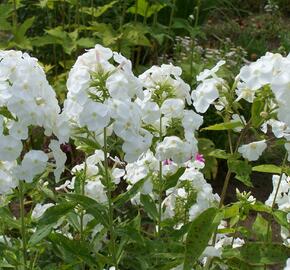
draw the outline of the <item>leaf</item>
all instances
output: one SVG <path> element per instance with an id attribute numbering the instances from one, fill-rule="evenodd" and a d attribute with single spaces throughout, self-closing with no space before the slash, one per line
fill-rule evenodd
<path id="1" fill-rule="evenodd" d="M 175 187 L 179 179 L 184 172 L 185 170 L 185 168 L 179 168 L 175 174 L 171 175 L 168 177 L 167 178 L 166 176 L 165 185 L 164 189 L 166 190 L 170 188 Z"/>
<path id="2" fill-rule="evenodd" d="M 230 121 L 232 122 L 221 123 L 209 126 L 210 127 L 202 128 L 201 131 L 204 130 L 218 131 L 223 130 L 232 130 L 236 128 L 241 127 L 243 126 L 241 122 L 239 121 Z"/>
<path id="3" fill-rule="evenodd" d="M 75 208 L 76 204 L 77 203 L 67 202 L 61 202 L 61 203 L 51 207 L 46 210 L 40 219 L 39 222 L 40 225 L 45 225 L 54 224 L 62 217 L 68 213 Z"/>
<path id="4" fill-rule="evenodd" d="M 260 165 L 252 167 L 252 171 L 267 173 L 276 174 L 281 174 L 281 167 L 278 166 L 273 164 L 262 164 L 264 165 Z"/>
<path id="5" fill-rule="evenodd" d="M 153 220 L 157 220 L 159 215 L 158 214 L 158 213 L 155 202 L 154 201 L 151 197 L 150 195 L 146 194 L 141 194 L 140 199 L 141 202 L 143 206 L 145 211 Z"/>
<path id="6" fill-rule="evenodd" d="M 253 103 L 251 109 L 251 122 L 253 126 L 253 127 L 258 128 L 261 124 L 263 119 L 260 115 L 261 113 L 264 109 L 265 104 L 265 100 L 260 98 L 256 98 Z"/>
<path id="7" fill-rule="evenodd" d="M 19 229 L 21 228 L 20 222 L 18 220 L 14 219 L 12 215 L 8 209 L 3 207 L 0 208 L 1 223 L 10 228 L 10 229 L 14 228 Z"/>
<path id="8" fill-rule="evenodd" d="M 38 228 L 37 229 L 32 235 L 30 239 L 29 240 L 28 244 L 31 246 L 33 246 L 39 242 L 44 238 L 50 234 L 52 230 L 53 226 L 53 224 L 49 224 L 49 225 L 42 226 Z"/>
<path id="9" fill-rule="evenodd" d="M 210 156 L 215 157 L 221 159 L 228 159 L 233 156 L 229 153 L 226 153 L 226 151 L 221 149 L 216 149 L 212 151 L 207 155 Z"/>
<path id="10" fill-rule="evenodd" d="M 135 45 L 146 46 L 150 47 L 151 45 L 150 41 L 149 40 L 146 36 L 150 31 L 149 30 L 147 27 L 139 23 L 135 24 L 134 24 L 129 23 L 125 25 L 124 24 L 122 32 L 123 30 L 122 40 L 126 40 L 129 44 Z"/>
<path id="11" fill-rule="evenodd" d="M 17 27 L 17 36 L 21 37 L 25 36 L 25 35 L 28 30 L 32 26 L 35 19 L 35 17 L 31 17 L 31 18 L 26 19 L 21 25 Z"/>
<path id="12" fill-rule="evenodd" d="M 217 218 L 219 211 L 217 208 L 209 208 L 202 213 L 192 222 L 186 238 L 185 249 L 184 266 L 183 270 L 191 270 L 193 265 L 200 256 L 207 246 L 210 239 L 217 227 L 221 218 L 222 217 Z"/>
<path id="13" fill-rule="evenodd" d="M 100 6 L 96 8 L 94 7 L 81 7 L 79 11 L 83 13 L 88 14 L 96 18 L 101 16 L 102 15 L 108 10 L 114 6 L 118 1 L 113 1 L 103 6 Z"/>
<path id="14" fill-rule="evenodd" d="M 280 210 L 275 210 L 273 213 L 273 215 L 275 219 L 279 224 L 283 226 L 289 230 L 290 230 L 290 223 L 288 221 L 287 217 L 288 213 Z"/>
<path id="15" fill-rule="evenodd" d="M 124 204 L 136 195 L 143 186 L 146 179 L 145 177 L 144 179 L 143 179 L 139 181 L 132 187 L 126 192 L 121 194 L 115 198 L 114 203 L 115 206 L 120 206 Z"/>
<path id="16" fill-rule="evenodd" d="M 239 205 L 235 204 L 232 205 L 225 208 L 224 209 L 224 217 L 225 219 L 235 217 L 239 214 Z"/>
<path id="17" fill-rule="evenodd" d="M 252 168 L 248 163 L 247 161 L 241 160 L 229 159 L 227 162 L 229 170 L 234 173 L 236 174 L 235 178 L 240 181 L 246 185 L 250 187 L 254 187 L 253 186 L 250 180 L 250 176 Z"/>
<path id="18" fill-rule="evenodd" d="M 65 249 L 65 250 L 73 255 L 72 258 L 77 258 L 80 262 L 84 262 L 83 261 L 92 266 L 95 265 L 97 261 L 95 257 L 91 255 L 91 250 L 90 246 L 86 241 L 86 243 L 71 239 L 70 239 L 66 237 L 61 234 L 55 233 L 54 233 L 50 235 L 49 239 L 55 244 Z"/>
<path id="19" fill-rule="evenodd" d="M 88 213 L 94 216 L 95 219 L 107 228 L 108 228 L 109 224 L 108 219 L 109 221 L 108 214 L 108 210 L 106 206 L 99 203 L 95 200 L 86 196 L 77 194 L 68 193 L 64 195 L 70 200 L 77 204 L 81 205 L 86 211 Z"/>
<path id="20" fill-rule="evenodd" d="M 264 241 L 267 240 L 268 228 L 268 221 L 263 218 L 261 214 L 258 214 L 256 218 L 254 224 L 253 222 L 252 228 L 254 232 L 260 241 Z"/>
<path id="21" fill-rule="evenodd" d="M 142 16 L 148 18 L 153 15 L 153 14 L 158 12 L 166 6 L 165 4 L 158 3 L 150 5 L 149 4 L 146 0 L 137 0 L 137 3 L 130 7 L 127 11 L 129 13 L 135 14 L 136 12 L 136 5 L 137 7 L 137 14 Z"/>
<path id="22" fill-rule="evenodd" d="M 100 144 L 93 140 L 87 138 L 81 137 L 74 137 L 75 141 L 75 145 L 78 147 L 76 148 L 84 151 L 88 153 L 94 152 L 95 150 L 103 148 L 100 145 Z"/>
<path id="23" fill-rule="evenodd" d="M 246 243 L 241 247 L 233 249 L 225 249 L 223 253 L 223 258 L 236 258 L 250 265 L 259 266 L 279 264 L 284 264 L 286 260 L 290 257 L 290 248 L 278 243 L 254 242 L 256 243 Z"/>

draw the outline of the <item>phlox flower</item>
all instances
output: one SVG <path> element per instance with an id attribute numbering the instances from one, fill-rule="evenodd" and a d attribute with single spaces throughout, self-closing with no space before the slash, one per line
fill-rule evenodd
<path id="1" fill-rule="evenodd" d="M 238 152 L 242 154 L 242 156 L 250 161 L 254 161 L 258 159 L 262 154 L 267 147 L 265 140 L 260 140 L 262 141 L 258 141 L 243 145 L 238 148 Z"/>

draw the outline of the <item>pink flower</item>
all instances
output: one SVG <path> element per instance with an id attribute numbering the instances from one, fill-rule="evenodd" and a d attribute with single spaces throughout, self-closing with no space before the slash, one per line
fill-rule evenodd
<path id="1" fill-rule="evenodd" d="M 170 159 L 167 159 L 163 161 L 163 165 L 170 165 L 174 162 Z"/>
<path id="2" fill-rule="evenodd" d="M 205 160 L 202 154 L 197 153 L 195 156 L 195 161 L 199 161 L 200 162 L 205 163 Z"/>

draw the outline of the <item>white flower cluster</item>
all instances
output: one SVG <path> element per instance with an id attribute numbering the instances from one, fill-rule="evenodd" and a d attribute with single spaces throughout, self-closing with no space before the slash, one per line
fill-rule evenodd
<path id="1" fill-rule="evenodd" d="M 67 83 L 68 93 L 67 98 L 64 104 L 64 112 L 73 127 L 85 127 L 96 136 L 102 135 L 104 128 L 108 127 L 113 124 L 112 128 L 116 135 L 124 140 L 123 149 L 125 153 L 125 160 L 130 161 L 134 161 L 151 146 L 152 135 L 148 131 L 142 128 L 141 111 L 138 105 L 132 101 L 137 97 L 143 99 L 142 85 L 132 72 L 132 66 L 130 61 L 121 55 L 99 45 L 94 48 L 89 50 L 78 58 L 70 72 Z M 110 62 L 114 62 L 118 65 L 116 67 Z"/>
<path id="2" fill-rule="evenodd" d="M 202 174 L 199 170 L 204 167 L 204 163 L 198 160 L 188 161 L 182 164 L 178 164 L 168 159 L 162 163 L 162 174 L 165 179 L 171 175 L 175 174 L 179 168 L 185 167 L 186 169 L 179 179 L 175 187 L 166 190 L 166 197 L 162 203 L 164 211 L 162 214 L 162 219 L 173 218 L 181 209 L 185 210 L 186 201 L 190 199 L 190 196 L 195 196 L 194 203 L 188 207 L 188 213 L 187 213 L 189 220 L 193 220 L 197 215 L 206 209 L 217 204 L 219 200 L 218 194 L 213 194 L 211 186 L 207 183 Z M 140 199 L 140 194 L 149 194 L 154 201 L 158 196 L 154 187 L 159 180 L 158 178 L 159 172 L 159 160 L 149 151 L 137 161 L 126 165 L 126 175 L 124 177 L 129 184 L 129 189 L 136 183 L 142 179 L 146 179 L 141 190 L 132 200 L 132 204 L 141 204 Z M 182 207 L 178 202 L 182 202 Z"/>
<path id="3" fill-rule="evenodd" d="M 43 127 L 45 136 L 56 135 L 60 135 L 59 124 L 61 121 L 60 108 L 54 91 L 47 81 L 44 71 L 38 63 L 36 59 L 29 56 L 28 54 L 17 51 L 0 51 L 0 164 L 1 177 L 0 194 L 8 192 L 17 185 L 18 180 L 24 180 L 30 183 L 35 176 L 43 172 L 47 166 L 48 156 L 43 151 L 35 150 L 26 151 L 21 164 L 16 165 L 16 160 L 20 158 L 23 148 L 23 141 L 27 140 L 29 136 L 29 130 L 31 126 Z M 58 179 L 63 168 L 65 160 L 61 151 L 59 142 L 55 141 L 52 153 L 55 154 L 56 166 L 59 170 L 56 174 Z M 66 138 L 59 136 L 59 139 L 63 142 Z"/>
<path id="4" fill-rule="evenodd" d="M 139 76 L 145 88 L 143 100 L 137 99 L 137 103 L 140 105 L 142 113 L 142 119 L 145 124 L 150 125 L 155 129 L 155 136 L 157 137 L 161 135 L 163 140 L 156 145 L 156 157 L 160 162 L 169 159 L 176 163 L 183 163 L 188 160 L 197 153 L 197 141 L 195 137 L 195 131 L 200 127 L 203 122 L 203 117 L 190 110 L 185 110 L 185 104 L 191 105 L 190 88 L 180 77 L 182 72 L 180 68 L 170 64 L 168 65 L 154 66 Z M 175 131 L 183 129 L 183 136 L 176 136 L 176 132 L 169 134 L 172 127 Z"/>
<path id="5" fill-rule="evenodd" d="M 277 111 L 279 120 L 286 123 L 289 127 L 290 123 L 289 115 L 290 111 L 289 103 L 290 99 L 289 89 L 290 81 L 289 71 L 290 63 L 290 56 L 284 57 L 280 54 L 266 53 L 266 55 L 262 57 L 255 62 L 249 65 L 242 68 L 239 75 L 240 81 L 237 90 L 238 100 L 243 98 L 249 102 L 253 102 L 256 93 L 260 88 L 264 86 L 269 85 L 274 94 L 276 102 L 278 105 Z"/>

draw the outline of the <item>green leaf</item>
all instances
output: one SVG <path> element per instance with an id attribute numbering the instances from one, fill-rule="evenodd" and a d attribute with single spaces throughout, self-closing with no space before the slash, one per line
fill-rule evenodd
<path id="1" fill-rule="evenodd" d="M 99 143 L 93 140 L 87 138 L 79 137 L 74 137 L 75 141 L 75 145 L 76 145 L 78 149 L 82 150 L 88 153 L 91 153 L 98 149 L 101 149 L 101 147 Z"/>
<path id="2" fill-rule="evenodd" d="M 251 122 L 253 126 L 253 127 L 258 128 L 261 124 L 263 120 L 263 119 L 260 115 L 261 113 L 264 109 L 265 104 L 265 100 L 260 98 L 256 98 L 253 103 L 251 109 Z"/>
<path id="3" fill-rule="evenodd" d="M 7 118 L 9 119 L 16 120 L 15 118 L 10 112 L 7 108 L 8 107 L 0 107 L 0 115 L 2 115 Z"/>
<path id="4" fill-rule="evenodd" d="M 179 179 L 184 172 L 185 170 L 185 168 L 179 168 L 176 173 L 168 177 L 166 177 L 165 186 L 164 190 L 165 189 L 166 190 L 170 188 L 175 187 Z"/>
<path id="5" fill-rule="evenodd" d="M 290 225 L 288 221 L 287 216 L 288 212 L 286 212 L 279 210 L 275 210 L 273 213 L 273 215 L 275 219 L 279 224 L 283 226 L 289 230 L 290 230 Z"/>
<path id="6" fill-rule="evenodd" d="M 231 130 L 235 128 L 241 127 L 243 126 L 241 122 L 239 121 L 230 121 L 232 122 L 221 123 L 209 126 L 210 127 L 202 128 L 201 131 L 204 130 L 218 131 L 223 130 Z"/>
<path id="7" fill-rule="evenodd" d="M 108 210 L 106 206 L 101 204 L 95 200 L 86 196 L 77 194 L 68 193 L 64 195 L 70 200 L 77 204 L 81 205 L 83 209 L 85 209 L 87 213 L 93 215 L 95 219 L 107 228 L 108 228 L 109 224 L 108 219 L 109 221 L 108 214 Z"/>
<path id="8" fill-rule="evenodd" d="M 44 225 L 55 224 L 60 218 L 64 216 L 75 208 L 76 204 L 77 203 L 67 202 L 61 202 L 61 203 L 51 207 L 47 209 L 40 219 L 39 222 L 40 226 Z"/>
<path id="9" fill-rule="evenodd" d="M 207 155 L 210 156 L 215 157 L 221 159 L 228 159 L 233 156 L 231 154 L 226 152 L 225 150 L 220 149 L 216 149 L 212 151 Z"/>
<path id="10" fill-rule="evenodd" d="M 227 162 L 229 170 L 234 173 L 236 174 L 235 178 L 240 181 L 246 185 L 250 187 L 254 187 L 253 186 L 250 180 L 250 176 L 252 168 L 248 163 L 247 161 L 241 160 L 229 159 Z"/>
<path id="11" fill-rule="evenodd" d="M 31 246 L 33 246 L 38 243 L 44 238 L 50 234 L 52 230 L 53 226 L 53 224 L 49 224 L 49 225 L 42 226 L 37 229 L 33 234 L 29 240 L 28 244 Z"/>
<path id="12" fill-rule="evenodd" d="M 239 212 L 239 205 L 235 204 L 232 205 L 225 208 L 224 209 L 224 217 L 225 219 L 234 217 L 238 216 Z"/>
<path id="13" fill-rule="evenodd" d="M 114 201 L 114 205 L 118 207 L 126 203 L 127 202 L 136 195 L 143 186 L 146 179 L 145 177 L 144 179 L 143 179 L 139 181 L 128 190 L 127 192 L 123 193 L 116 197 Z"/>
<path id="14" fill-rule="evenodd" d="M 186 238 L 185 249 L 184 266 L 183 270 L 191 270 L 196 261 L 200 256 L 207 246 L 210 239 L 217 227 L 221 218 L 218 214 L 219 210 L 215 208 L 209 208 L 198 216 L 191 224 L 191 225 Z"/>
<path id="15" fill-rule="evenodd" d="M 252 228 L 254 232 L 260 241 L 264 241 L 267 240 L 268 228 L 268 221 L 263 218 L 261 214 L 258 214 L 256 218 L 254 224 L 253 222 Z"/>
<path id="16" fill-rule="evenodd" d="M 73 259 L 77 259 L 81 262 L 85 262 L 91 266 L 96 265 L 97 261 L 95 257 L 91 255 L 91 250 L 90 246 L 87 242 L 83 242 L 75 240 L 69 239 L 61 234 L 55 233 L 54 233 L 50 235 L 49 239 L 55 244 L 62 247 L 66 251 L 70 253 L 71 253 Z"/>
<path id="17" fill-rule="evenodd" d="M 223 253 L 223 258 L 235 258 L 250 265 L 259 266 L 270 265 L 281 264 L 285 264 L 285 262 L 290 256 L 290 248 L 278 243 L 255 242 L 256 243 L 246 243 L 241 247 L 233 249 L 225 249 Z"/>
<path id="18" fill-rule="evenodd" d="M 149 18 L 151 16 L 155 13 L 159 12 L 159 11 L 167 5 L 159 3 L 149 5 L 148 1 L 144 0 L 137 0 L 137 3 L 130 7 L 127 11 L 128 12 L 134 14 L 136 13 L 136 5 L 137 7 L 137 14 L 142 16 L 143 17 Z"/>
<path id="19" fill-rule="evenodd" d="M 127 23 L 129 24 L 124 25 L 123 28 L 122 40 L 126 40 L 129 44 L 134 45 L 146 46 L 150 47 L 151 46 L 151 42 L 149 40 L 146 36 L 150 31 L 147 27 L 142 24 L 139 23 L 135 24 Z"/>
<path id="20" fill-rule="evenodd" d="M 155 202 L 154 201 L 151 197 L 152 196 L 145 194 L 147 195 L 141 194 L 140 199 L 141 202 L 143 206 L 145 211 L 153 220 L 157 220 L 158 218 L 158 213 Z"/>
<path id="21" fill-rule="evenodd" d="M 82 7 L 80 8 L 80 12 L 91 15 L 92 16 L 96 18 L 101 16 L 102 15 L 108 10 L 114 6 L 118 1 L 113 1 L 103 6 L 100 6 L 96 8 L 94 7 Z"/>
<path id="22" fill-rule="evenodd" d="M 281 170 L 282 171 L 280 167 L 276 165 L 272 164 L 262 164 L 264 165 L 260 165 L 252 167 L 252 171 L 267 173 L 276 174 L 281 174 Z"/>
<path id="23" fill-rule="evenodd" d="M 0 210 L 1 223 L 6 225 L 5 226 L 5 227 L 7 226 L 8 228 L 13 229 L 13 228 L 20 229 L 21 226 L 19 221 L 14 219 L 12 215 L 8 209 L 3 207 L 1 207 Z"/>

